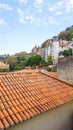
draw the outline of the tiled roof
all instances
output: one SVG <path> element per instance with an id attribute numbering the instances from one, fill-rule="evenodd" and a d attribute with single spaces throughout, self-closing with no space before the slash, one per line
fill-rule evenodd
<path id="1" fill-rule="evenodd" d="M 64 47 L 68 46 L 70 43 L 71 42 L 63 40 L 59 42 L 59 46 Z"/>
<path id="2" fill-rule="evenodd" d="M 25 72 L 13 73 L 1 74 L 0 77 L 0 130 L 2 130 L 9 127 L 21 122 L 30 118 L 34 116 L 42 113 L 48 110 L 50 110 L 59 106 L 63 104 L 72 100 L 73 100 L 73 90 L 72 86 L 53 77 L 47 75 L 47 74 L 39 72 L 32 71 L 29 71 Z"/>
<path id="3" fill-rule="evenodd" d="M 47 75 L 50 76 L 57 78 L 58 78 L 58 73 L 56 72 L 46 72 Z"/>

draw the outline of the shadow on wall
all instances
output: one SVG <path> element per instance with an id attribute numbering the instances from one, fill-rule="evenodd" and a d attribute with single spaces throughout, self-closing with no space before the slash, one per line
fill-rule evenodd
<path id="1" fill-rule="evenodd" d="M 72 112 L 71 121 L 71 130 L 73 130 L 73 114 Z"/>
<path id="2" fill-rule="evenodd" d="M 59 79 L 63 80 L 71 84 L 73 84 L 73 54 L 72 56 L 64 57 L 65 58 L 60 58 L 58 61 L 58 68 L 57 68 Z"/>

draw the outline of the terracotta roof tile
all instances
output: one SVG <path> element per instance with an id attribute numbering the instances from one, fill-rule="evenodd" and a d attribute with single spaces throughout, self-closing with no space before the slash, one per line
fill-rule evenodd
<path id="1" fill-rule="evenodd" d="M 14 125 L 14 121 L 12 120 L 10 116 L 8 116 L 7 119 L 8 123 L 9 121 L 10 126 L 13 126 Z"/>
<path id="2" fill-rule="evenodd" d="M 4 126 L 1 120 L 0 121 L 0 130 L 4 130 L 5 127 Z"/>
<path id="3" fill-rule="evenodd" d="M 71 85 L 57 79 L 56 79 L 55 75 L 58 75 L 55 73 L 56 74 L 52 73 L 51 74 L 47 72 L 43 73 L 34 71 L 18 71 L 18 72 L 2 74 L 0 76 L 0 130 L 2 130 L 9 127 L 14 125 L 17 123 L 21 122 L 30 118 L 34 116 L 42 113 L 48 110 L 50 110 L 63 104 L 72 100 L 73 100 L 73 88 Z"/>
<path id="4" fill-rule="evenodd" d="M 0 119 L 3 119 L 5 117 L 1 110 L 0 111 Z"/>
<path id="5" fill-rule="evenodd" d="M 19 120 L 14 114 L 12 115 L 11 116 L 12 119 L 16 124 L 19 123 Z"/>
<path id="6" fill-rule="evenodd" d="M 7 120 L 8 119 L 3 118 L 2 120 L 2 124 L 3 123 L 5 128 L 8 128 L 10 125 Z"/>

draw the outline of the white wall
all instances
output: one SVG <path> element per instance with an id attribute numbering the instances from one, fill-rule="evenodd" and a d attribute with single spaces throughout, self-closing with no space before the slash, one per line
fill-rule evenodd
<path id="1" fill-rule="evenodd" d="M 56 62 L 57 62 L 59 53 L 59 42 L 58 41 L 54 41 L 53 44 L 53 54 L 55 61 Z"/>
<path id="2" fill-rule="evenodd" d="M 73 110 L 73 101 L 68 103 L 67 103 L 56 108 L 52 110 L 46 112 L 40 115 L 38 115 L 30 119 L 25 121 L 22 123 L 16 125 L 12 127 L 7 129 L 8 130 L 72 130 L 73 118 L 72 120 Z"/>
<path id="3" fill-rule="evenodd" d="M 73 55 L 71 56 L 70 56 L 62 58 L 59 59 L 58 62 L 57 70 L 58 74 L 58 78 L 67 82 L 71 84 L 73 84 Z"/>

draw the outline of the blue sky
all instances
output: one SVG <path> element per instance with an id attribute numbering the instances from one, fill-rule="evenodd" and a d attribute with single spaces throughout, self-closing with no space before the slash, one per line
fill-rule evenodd
<path id="1" fill-rule="evenodd" d="M 73 25 L 73 0 L 0 0 L 0 54 L 13 54 L 17 52 L 25 51 L 30 52 L 32 48 L 36 45 L 40 45 L 46 40 L 50 38 L 52 38 L 52 36 L 57 35 L 60 31 L 64 30 L 68 27 L 72 25 Z"/>

